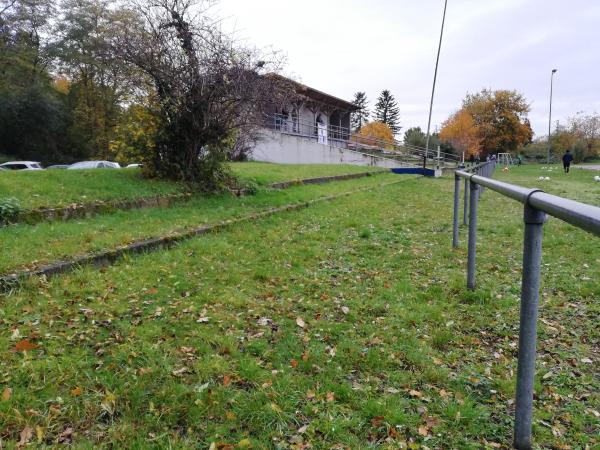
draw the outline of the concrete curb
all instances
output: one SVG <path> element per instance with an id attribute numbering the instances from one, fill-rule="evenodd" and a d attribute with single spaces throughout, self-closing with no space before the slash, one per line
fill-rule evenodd
<path id="1" fill-rule="evenodd" d="M 58 261 L 30 270 L 20 271 L 0 276 L 0 292 L 7 292 L 16 287 L 24 280 L 33 276 L 43 276 L 48 278 L 71 271 L 81 266 L 92 266 L 98 268 L 113 264 L 125 255 L 142 253 L 171 247 L 181 241 L 212 232 L 218 232 L 230 226 L 267 217 L 278 213 L 306 208 L 315 204 L 344 197 L 352 194 L 400 183 L 407 180 L 400 180 L 373 186 L 365 187 L 341 193 L 318 198 L 304 202 L 276 207 L 235 219 L 226 220 L 211 224 L 205 225 L 185 231 L 169 235 L 150 238 L 134 242 L 128 245 L 98 253 L 90 253 L 78 256 L 66 261 Z"/>

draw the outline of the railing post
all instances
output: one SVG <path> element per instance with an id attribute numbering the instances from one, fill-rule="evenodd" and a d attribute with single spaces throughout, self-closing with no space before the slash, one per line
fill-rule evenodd
<path id="1" fill-rule="evenodd" d="M 479 186 L 470 180 L 470 190 L 469 221 L 468 253 L 467 270 L 467 288 L 471 290 L 475 288 L 476 251 L 476 249 L 478 200 Z"/>
<path id="2" fill-rule="evenodd" d="M 464 183 L 464 191 L 463 212 L 463 225 L 467 226 L 468 222 L 468 213 L 469 185 L 469 180 L 465 178 Z"/>
<path id="3" fill-rule="evenodd" d="M 453 248 L 458 248 L 459 240 L 459 205 L 460 183 L 460 177 L 455 174 L 454 193 L 453 218 L 453 240 L 452 242 Z"/>
<path id="4" fill-rule="evenodd" d="M 524 209 L 525 230 L 524 235 L 523 264 L 520 317 L 516 402 L 514 434 L 514 447 L 519 450 L 531 448 L 532 411 L 536 348 L 536 327 L 537 323 L 542 245 L 543 225 L 546 219 L 546 213 L 535 209 L 526 203 Z"/>

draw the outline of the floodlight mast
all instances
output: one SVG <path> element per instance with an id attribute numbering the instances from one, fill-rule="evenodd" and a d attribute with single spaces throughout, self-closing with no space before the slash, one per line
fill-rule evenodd
<path id="1" fill-rule="evenodd" d="M 436 83 L 438 67 L 443 35 L 447 5 L 447 0 L 445 0 L 444 4 L 444 8 L 438 48 L 436 60 L 432 90 L 429 112 L 426 140 L 426 145 L 424 161 L 424 168 L 425 168 L 427 161 L 430 139 L 430 129 L 433 103 Z"/>
<path id="2" fill-rule="evenodd" d="M 551 154 L 551 128 L 552 106 L 553 83 L 553 77 L 554 75 L 557 71 L 557 69 L 552 69 L 551 75 L 550 94 L 549 111 L 548 134 L 548 143 L 547 158 L 547 162 L 548 166 L 550 164 Z"/>

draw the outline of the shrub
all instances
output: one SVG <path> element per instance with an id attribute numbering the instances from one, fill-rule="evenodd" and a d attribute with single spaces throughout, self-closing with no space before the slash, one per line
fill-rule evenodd
<path id="1" fill-rule="evenodd" d="M 19 216 L 21 211 L 21 207 L 19 201 L 13 197 L 8 198 L 0 199 L 0 225 L 4 225 L 8 223 L 14 222 Z"/>

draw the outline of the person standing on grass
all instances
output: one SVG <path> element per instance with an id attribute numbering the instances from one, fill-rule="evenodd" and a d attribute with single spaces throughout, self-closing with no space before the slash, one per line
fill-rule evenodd
<path id="1" fill-rule="evenodd" d="M 564 170 L 565 173 L 569 173 L 570 165 L 573 160 L 573 157 L 569 150 L 567 149 L 565 154 L 562 157 L 563 164 Z"/>

